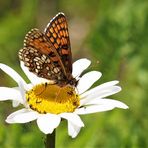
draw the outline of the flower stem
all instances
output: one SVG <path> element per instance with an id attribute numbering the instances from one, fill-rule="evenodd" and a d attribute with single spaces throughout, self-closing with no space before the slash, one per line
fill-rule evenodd
<path id="1" fill-rule="evenodd" d="M 54 130 L 52 134 L 47 134 L 46 136 L 46 140 L 45 147 L 48 148 L 55 148 L 55 141 L 56 131 Z"/>

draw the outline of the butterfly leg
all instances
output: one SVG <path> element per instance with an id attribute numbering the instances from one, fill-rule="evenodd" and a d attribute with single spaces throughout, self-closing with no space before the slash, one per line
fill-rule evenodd
<path id="1" fill-rule="evenodd" d="M 56 94 L 55 101 L 57 101 L 57 100 L 62 88 L 60 88 Z"/>
<path id="2" fill-rule="evenodd" d="M 46 82 L 44 85 L 44 89 L 38 94 L 36 95 L 39 96 L 46 90 L 48 84 Z"/>

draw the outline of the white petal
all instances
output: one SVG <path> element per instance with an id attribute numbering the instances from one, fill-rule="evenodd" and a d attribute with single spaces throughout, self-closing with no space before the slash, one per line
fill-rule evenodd
<path id="1" fill-rule="evenodd" d="M 96 99 L 89 102 L 90 103 L 86 105 L 90 105 L 93 104 L 100 105 L 105 104 L 106 105 L 107 104 L 111 106 L 118 107 L 119 108 L 128 109 L 128 106 L 122 102 L 117 100 L 109 99 L 103 98 L 105 99 L 97 99 L 96 97 Z"/>
<path id="2" fill-rule="evenodd" d="M 88 114 L 93 113 L 106 111 L 111 110 L 117 107 L 118 108 L 127 109 L 128 107 L 128 106 L 121 102 L 116 100 L 108 99 L 99 99 L 91 102 L 93 103 L 91 104 L 90 104 L 87 106 L 82 107 L 76 110 L 75 113 L 80 114 Z"/>
<path id="3" fill-rule="evenodd" d="M 50 133 L 51 134 L 54 130 L 60 123 L 61 119 L 60 116 L 52 114 L 43 114 L 45 115 L 41 115 L 37 120 L 37 123 L 39 128 L 43 133 L 48 134 Z"/>
<path id="4" fill-rule="evenodd" d="M 68 135 L 72 137 L 73 138 L 75 138 L 78 134 L 80 131 L 81 127 L 79 127 L 74 124 L 72 124 L 69 120 L 68 125 Z"/>
<path id="5" fill-rule="evenodd" d="M 87 68 L 88 68 L 88 67 L 91 63 L 91 61 L 85 58 L 84 59 L 80 59 L 73 63 L 73 69 L 72 74 L 74 78 L 79 77 L 83 71 Z"/>
<path id="6" fill-rule="evenodd" d="M 88 106 L 77 109 L 75 112 L 76 113 L 80 115 L 86 114 L 90 114 L 93 113 L 106 111 L 114 109 L 114 107 L 113 106 L 105 105 L 90 105 L 92 106 Z"/>
<path id="7" fill-rule="evenodd" d="M 19 85 L 19 90 L 22 96 L 23 103 L 22 104 L 26 106 L 27 102 L 26 97 L 26 91 L 29 90 L 27 83 L 26 85 L 23 85 L 21 82 Z"/>
<path id="8" fill-rule="evenodd" d="M 94 83 L 95 82 L 100 78 L 102 74 L 100 72 L 96 71 L 92 71 L 90 72 L 89 72 L 82 76 L 78 83 L 77 89 L 78 89 L 79 94 L 81 94 L 91 87 Z"/>
<path id="9" fill-rule="evenodd" d="M 60 117 L 61 117 L 68 120 L 68 122 L 70 122 L 75 125 L 79 127 L 84 127 L 84 125 L 81 119 L 77 114 L 71 113 L 63 113 L 58 115 L 60 115 Z"/>
<path id="10" fill-rule="evenodd" d="M 97 98 L 98 99 L 100 99 L 114 94 L 119 92 L 120 90 L 121 92 L 121 87 L 117 86 L 109 86 L 111 87 L 106 88 L 108 87 L 101 89 L 98 87 L 98 91 L 96 88 L 96 91 L 92 93 L 91 93 L 80 100 L 80 105 L 84 105 L 89 103 L 89 101 L 91 101 Z"/>
<path id="11" fill-rule="evenodd" d="M 33 88 L 33 84 L 31 83 L 27 84 L 28 91 L 29 90 Z"/>
<path id="12" fill-rule="evenodd" d="M 0 88 L 0 101 L 9 100 L 15 100 L 21 102 L 22 102 L 22 97 L 19 91 L 20 90 L 15 89 L 15 88 L 1 87 Z"/>
<path id="13" fill-rule="evenodd" d="M 68 134 L 73 138 L 75 138 L 78 134 L 82 126 L 83 128 L 84 126 L 84 124 L 81 119 L 77 114 L 71 113 L 63 113 L 61 114 L 60 115 L 60 116 L 68 121 Z"/>
<path id="14" fill-rule="evenodd" d="M 48 82 L 50 81 L 48 80 L 43 78 L 37 77 L 34 73 L 29 71 L 29 70 L 25 65 L 24 67 L 24 62 L 21 61 L 20 64 L 21 67 L 24 72 L 32 84 L 36 85 L 37 84 Z"/>
<path id="15" fill-rule="evenodd" d="M 25 81 L 23 79 L 18 73 L 8 66 L 4 64 L 0 63 L 0 69 L 1 69 L 13 79 L 18 83 L 19 86 L 20 84 L 20 83 L 24 85 L 26 85 Z"/>
<path id="16" fill-rule="evenodd" d="M 19 110 L 9 115 L 6 120 L 7 123 L 26 123 L 34 120 L 37 119 L 37 118 L 39 114 L 37 112 L 26 109 L 23 109 Z"/>
<path id="17" fill-rule="evenodd" d="M 13 101 L 12 102 L 12 106 L 14 107 L 18 107 L 20 103 L 20 102 L 15 100 Z"/>
<path id="18" fill-rule="evenodd" d="M 98 91 L 100 91 L 107 88 L 111 88 L 110 87 L 115 85 L 119 83 L 119 81 L 114 80 L 116 81 L 112 81 L 104 83 L 90 90 L 89 90 L 81 95 L 81 98 L 85 98 L 87 95 L 92 94 Z"/>

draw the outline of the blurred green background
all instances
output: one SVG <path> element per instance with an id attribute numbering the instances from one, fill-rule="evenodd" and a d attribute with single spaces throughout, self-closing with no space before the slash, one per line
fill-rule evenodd
<path id="1" fill-rule="evenodd" d="M 67 122 L 62 122 L 57 130 L 57 148 L 73 148 L 77 147 L 86 148 L 144 148 L 148 147 L 148 108 L 148 99 L 147 95 L 148 91 L 148 59 L 148 0 L 101 0 L 70 0 L 72 1 L 60 0 L 55 1 L 53 0 L 4 0 L 6 1 L 0 0 L 0 62 L 7 64 L 16 70 L 26 79 L 26 78 L 19 66 L 18 51 L 22 47 L 25 34 L 31 29 L 36 27 L 43 31 L 46 25 L 54 15 L 61 11 L 65 13 L 68 19 L 69 28 L 73 57 L 74 61 L 80 58 L 89 58 L 92 62 L 90 69 L 98 70 L 103 73 L 103 77 L 96 83 L 99 84 L 116 79 L 120 80 L 120 84 L 123 88 L 122 92 L 110 97 L 112 98 L 123 101 L 130 107 L 129 110 L 116 109 L 112 111 L 81 116 L 85 124 L 85 126 L 77 137 L 76 139 L 71 139 L 67 133 Z M 44 136 L 38 129 L 35 122 L 27 124 L 23 124 L 9 125 L 5 123 L 5 119 L 11 112 L 17 110 L 12 108 L 11 102 L 0 102 L 0 148 L 31 148 L 44 147 Z M 9 78 L 6 74 L 0 71 L 0 86 L 16 86 L 16 83 Z"/>

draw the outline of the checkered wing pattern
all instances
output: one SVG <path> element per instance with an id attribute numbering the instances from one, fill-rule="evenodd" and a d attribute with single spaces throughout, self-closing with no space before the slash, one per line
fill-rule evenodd
<path id="1" fill-rule="evenodd" d="M 63 63 L 66 73 L 68 74 L 72 72 L 72 62 L 71 49 L 69 35 L 68 30 L 68 26 L 65 15 L 63 13 L 59 13 L 51 20 L 45 29 L 45 35 L 50 41 L 53 45 L 57 51 L 59 56 L 60 56 L 61 60 Z"/>
<path id="2" fill-rule="evenodd" d="M 50 80 L 57 81 L 64 78 L 65 76 L 59 61 L 60 59 L 57 57 L 55 51 L 54 53 L 53 45 L 49 42 L 47 40 L 44 34 L 42 33 L 37 29 L 32 29 L 26 36 L 24 42 L 24 48 L 19 51 L 19 56 L 20 60 L 24 62 L 25 66 L 27 66 L 31 72 L 35 73 L 37 76 L 45 78 Z"/>
<path id="3" fill-rule="evenodd" d="M 62 86 L 67 84 L 74 85 L 74 87 L 77 83 L 76 81 L 72 76 L 72 57 L 71 53 L 70 42 L 67 23 L 65 16 L 63 13 L 58 13 L 50 22 L 45 29 L 44 33 L 41 32 L 37 29 L 32 29 L 26 36 L 24 42 L 24 48 L 22 48 L 19 52 L 19 56 L 20 60 L 24 62 L 25 66 L 27 66 L 31 72 L 35 73 L 37 76 L 51 80 L 55 81 L 55 83 L 57 83 Z"/>

